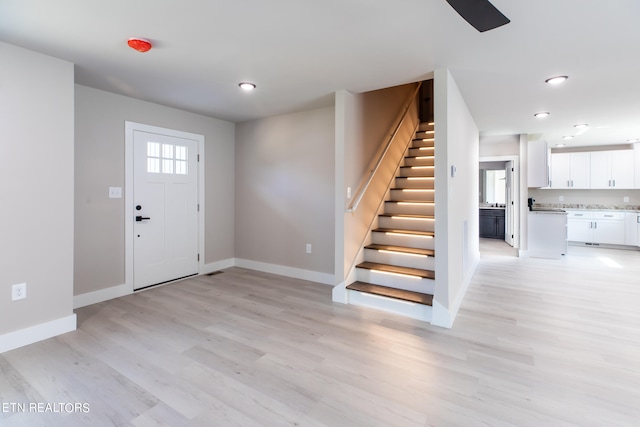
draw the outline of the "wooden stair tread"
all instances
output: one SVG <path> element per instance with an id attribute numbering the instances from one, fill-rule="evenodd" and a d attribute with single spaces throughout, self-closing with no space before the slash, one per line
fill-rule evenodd
<path id="1" fill-rule="evenodd" d="M 432 307 L 433 295 L 399 289 L 378 285 L 361 282 L 354 282 L 346 287 L 347 289 L 386 297 L 393 298 L 425 305 Z"/>
<path id="2" fill-rule="evenodd" d="M 431 279 L 435 279 L 435 272 L 431 270 L 426 270 L 414 268 L 397 266 L 372 262 L 365 261 L 357 265 L 357 268 L 360 268 L 370 270 L 376 270 L 389 273 L 403 274 L 405 275 L 418 276 L 422 278 Z"/>
<path id="3" fill-rule="evenodd" d="M 379 215 L 380 216 L 387 217 L 391 217 L 406 218 L 410 219 L 414 218 L 419 219 L 432 219 L 436 218 L 432 215 L 420 215 L 400 214 L 388 213 L 384 213 Z"/>
<path id="4" fill-rule="evenodd" d="M 409 234 L 419 236 L 434 236 L 434 232 L 426 231 L 412 230 L 400 229 L 382 228 L 378 228 L 371 231 L 375 232 L 392 233 L 396 233 Z"/>
<path id="5" fill-rule="evenodd" d="M 434 250 L 419 248 L 400 246 L 387 245 L 379 244 L 372 244 L 365 246 L 365 249 L 382 250 L 411 254 L 431 256 L 432 257 L 436 255 Z"/>

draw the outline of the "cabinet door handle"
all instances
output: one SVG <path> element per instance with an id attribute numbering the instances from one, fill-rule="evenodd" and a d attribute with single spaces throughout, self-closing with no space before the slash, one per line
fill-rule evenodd
<path id="1" fill-rule="evenodd" d="M 615 179 L 611 182 L 613 182 L 613 187 L 615 187 L 616 186 Z"/>
<path id="2" fill-rule="evenodd" d="M 567 187 L 571 187 L 571 182 L 569 179 L 567 182 Z"/>

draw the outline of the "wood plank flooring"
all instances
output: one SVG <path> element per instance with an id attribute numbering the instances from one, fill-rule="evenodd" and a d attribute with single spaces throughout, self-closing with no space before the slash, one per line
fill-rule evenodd
<path id="1" fill-rule="evenodd" d="M 331 287 L 233 267 L 218 275 L 198 277 L 77 310 L 79 330 L 0 355 L 0 403 L 89 403 L 89 413 L 19 413 L 0 405 L 0 426 L 10 426 L 403 426 L 640 426 L 640 252 L 571 247 L 562 260 L 518 259 L 503 242 L 482 240 L 482 259 L 452 330 L 370 309 L 331 303 Z"/>

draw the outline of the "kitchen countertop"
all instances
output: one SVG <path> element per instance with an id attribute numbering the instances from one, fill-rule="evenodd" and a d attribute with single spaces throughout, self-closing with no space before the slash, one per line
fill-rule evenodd
<path id="1" fill-rule="evenodd" d="M 577 211 L 575 210 L 586 211 L 602 211 L 635 212 L 640 212 L 640 205 L 606 205 L 562 204 L 542 204 L 534 203 L 534 209 L 559 209 Z"/>

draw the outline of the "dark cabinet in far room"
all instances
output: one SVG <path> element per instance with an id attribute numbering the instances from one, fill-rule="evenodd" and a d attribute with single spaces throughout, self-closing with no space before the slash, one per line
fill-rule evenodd
<path id="1" fill-rule="evenodd" d="M 486 238 L 505 239 L 505 208 L 481 208 L 479 211 L 479 233 L 481 238 Z"/>

